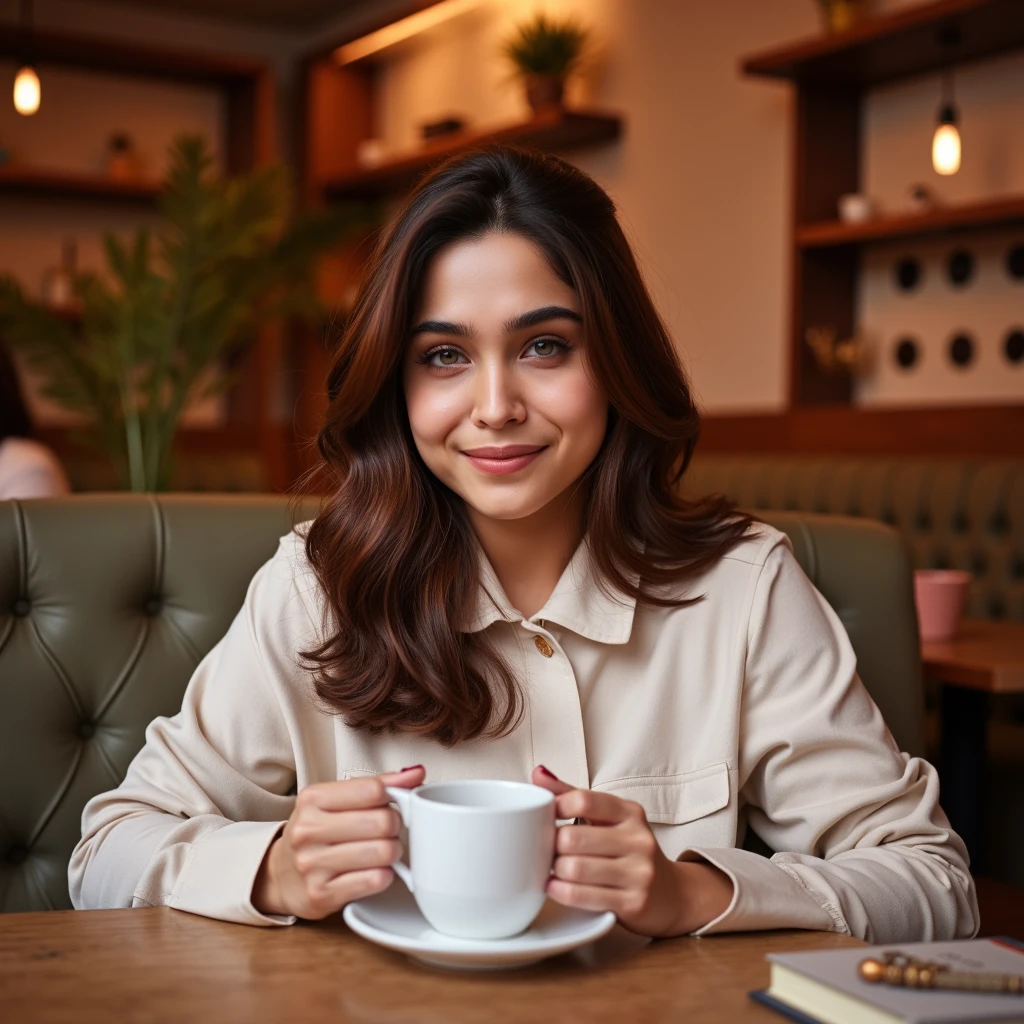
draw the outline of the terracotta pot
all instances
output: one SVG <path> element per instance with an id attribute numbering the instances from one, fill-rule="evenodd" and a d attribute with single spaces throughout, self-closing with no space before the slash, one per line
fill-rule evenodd
<path id="1" fill-rule="evenodd" d="M 851 28 L 863 19 L 866 13 L 866 5 L 864 0 L 825 0 L 823 7 L 826 29 L 830 32 L 842 32 Z"/>
<path id="2" fill-rule="evenodd" d="M 547 110 L 562 108 L 565 80 L 563 76 L 551 74 L 527 74 L 525 78 L 527 100 L 534 114 Z"/>
<path id="3" fill-rule="evenodd" d="M 108 154 L 107 163 L 107 173 L 110 178 L 116 181 L 127 182 L 134 180 L 137 176 L 137 170 L 134 157 L 130 152 L 112 151 Z"/>

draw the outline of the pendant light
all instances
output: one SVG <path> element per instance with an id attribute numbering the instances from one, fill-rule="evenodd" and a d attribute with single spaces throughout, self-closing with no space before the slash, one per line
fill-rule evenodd
<path id="1" fill-rule="evenodd" d="M 958 110 L 953 100 L 952 71 L 947 71 L 943 77 L 943 102 L 939 109 L 938 122 L 932 141 L 932 166 L 937 173 L 946 176 L 956 174 L 961 165 L 961 141 L 958 129 Z"/>
<path id="2" fill-rule="evenodd" d="M 22 0 L 21 9 L 21 24 L 23 39 L 22 47 L 24 56 L 14 81 L 13 96 L 14 106 L 18 113 L 28 117 L 39 110 L 41 97 L 40 80 L 29 55 L 31 35 L 32 13 L 32 0 Z"/>
<path id="3" fill-rule="evenodd" d="M 938 114 L 938 123 L 932 139 L 932 165 L 937 174 L 947 176 L 956 174 L 960 167 L 961 159 L 961 141 L 958 128 L 959 114 L 954 98 L 953 87 L 952 52 L 958 46 L 961 36 L 956 26 L 948 25 L 942 28 L 938 35 L 938 42 L 947 54 L 947 63 L 942 76 L 942 101 Z"/>

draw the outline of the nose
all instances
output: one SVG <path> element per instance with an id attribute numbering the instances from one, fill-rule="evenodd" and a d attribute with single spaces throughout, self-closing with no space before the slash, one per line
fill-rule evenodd
<path id="1" fill-rule="evenodd" d="M 521 422 L 525 419 L 526 409 L 518 377 L 514 369 L 501 360 L 488 360 L 476 376 L 476 388 L 472 418 L 475 425 L 498 430 L 509 423 Z"/>

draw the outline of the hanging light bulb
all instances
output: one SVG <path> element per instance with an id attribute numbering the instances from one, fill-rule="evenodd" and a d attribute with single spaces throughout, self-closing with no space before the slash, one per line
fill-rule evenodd
<path id="1" fill-rule="evenodd" d="M 18 113 L 27 116 L 34 114 L 39 109 L 41 96 L 40 84 L 38 76 L 32 65 L 26 64 L 20 68 L 14 80 L 13 97 L 14 106 Z"/>
<path id="2" fill-rule="evenodd" d="M 13 89 L 13 103 L 17 112 L 25 116 L 34 115 L 40 107 L 41 91 L 39 77 L 33 65 L 33 7 L 32 0 L 21 0 L 18 48 L 20 54 L 19 69 L 15 77 Z"/>
<path id="3" fill-rule="evenodd" d="M 938 114 L 938 123 L 932 139 L 932 164 L 936 173 L 946 176 L 957 174 L 961 163 L 961 140 L 958 128 L 959 115 L 954 96 L 952 64 L 956 50 L 961 41 L 960 31 L 954 26 L 946 25 L 938 32 L 938 42 L 945 52 L 945 68 L 942 75 L 942 100 Z"/>
<path id="4" fill-rule="evenodd" d="M 958 173 L 961 162 L 961 140 L 957 125 L 957 111 L 955 105 L 949 103 L 943 105 L 939 113 L 939 122 L 934 134 L 932 144 L 932 162 L 934 170 L 939 174 L 948 176 Z"/>

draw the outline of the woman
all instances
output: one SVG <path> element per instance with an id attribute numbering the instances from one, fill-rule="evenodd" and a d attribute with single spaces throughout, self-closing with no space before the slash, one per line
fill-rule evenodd
<path id="1" fill-rule="evenodd" d="M 15 365 L 4 343 L 0 340 L 0 499 L 47 497 L 69 493 L 70 488 L 61 464 L 49 448 L 32 438 L 32 423 L 22 395 Z"/>
<path id="2" fill-rule="evenodd" d="M 528 779 L 555 792 L 557 817 L 584 821 L 559 833 L 549 895 L 567 906 L 614 911 L 625 927 L 649 936 L 779 927 L 837 930 L 880 941 L 968 936 L 976 931 L 977 905 L 963 845 L 938 806 L 938 780 L 930 764 L 900 753 L 856 674 L 854 654 L 839 620 L 800 570 L 785 535 L 738 513 L 720 497 L 686 504 L 674 492 L 697 441 L 698 418 L 682 371 L 606 195 L 590 178 L 559 159 L 493 146 L 453 159 L 419 185 L 375 252 L 328 379 L 330 405 L 318 444 L 335 488 L 303 540 L 291 534 L 253 580 L 241 613 L 189 682 L 181 714 L 153 722 L 121 788 L 90 800 L 69 874 L 76 907 L 164 904 L 233 921 L 271 925 L 324 916 L 392 884 L 399 823 L 383 787 L 462 777 Z M 778 852 L 771 860 L 739 848 L 748 824 Z"/>

